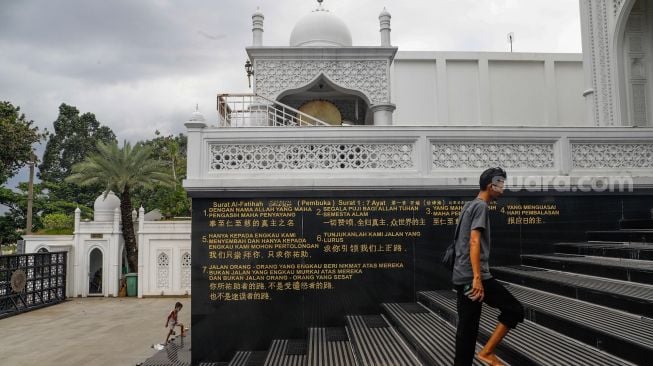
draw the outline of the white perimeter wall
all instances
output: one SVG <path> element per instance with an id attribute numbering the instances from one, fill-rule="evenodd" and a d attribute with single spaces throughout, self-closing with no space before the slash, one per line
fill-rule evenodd
<path id="1" fill-rule="evenodd" d="M 144 221 L 139 223 L 138 239 L 139 243 L 139 271 L 138 296 L 185 295 L 191 295 L 191 269 L 190 265 L 191 245 L 191 221 Z"/>
<path id="2" fill-rule="evenodd" d="M 455 125 L 516 126 L 586 126 L 584 92 L 584 80 L 581 54 L 472 53 L 458 52 L 398 52 L 392 68 L 392 100 L 397 106 L 393 119 L 393 125 L 411 125 L 450 126 Z"/>

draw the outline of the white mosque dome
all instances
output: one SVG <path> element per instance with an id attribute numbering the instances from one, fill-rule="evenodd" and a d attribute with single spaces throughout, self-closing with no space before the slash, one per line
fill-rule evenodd
<path id="1" fill-rule="evenodd" d="M 113 217 L 115 209 L 120 207 L 121 200 L 110 190 L 106 197 L 105 197 L 103 192 L 99 197 L 97 197 L 94 203 L 94 221 L 113 221 Z"/>
<path id="2" fill-rule="evenodd" d="M 331 13 L 320 5 L 317 9 L 301 18 L 296 24 L 291 33 L 290 42 L 290 47 L 317 46 L 345 47 L 352 46 L 352 39 L 350 30 L 344 22 L 339 18 Z"/>
<path id="3" fill-rule="evenodd" d="M 202 113 L 197 110 L 196 111 L 192 113 L 189 121 L 196 122 L 204 122 L 205 120 L 205 119 Z"/>

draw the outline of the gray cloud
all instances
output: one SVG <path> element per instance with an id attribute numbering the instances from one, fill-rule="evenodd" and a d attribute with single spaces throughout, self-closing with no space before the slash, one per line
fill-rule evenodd
<path id="1" fill-rule="evenodd" d="M 119 138 L 133 141 L 153 137 L 155 128 L 166 133 L 183 132 L 183 124 L 197 104 L 210 122 L 215 120 L 215 92 L 248 92 L 243 66 L 246 56 L 244 48 L 251 44 L 251 15 L 259 5 L 265 16 L 264 45 L 287 46 L 290 33 L 297 20 L 317 6 L 315 1 L 299 0 L 205 0 L 179 1 L 168 0 L 112 1 L 88 0 L 23 0 L 3 2 L 0 12 L 0 100 L 8 100 L 17 105 L 41 127 L 49 127 L 56 118 L 58 105 L 63 102 L 77 106 L 83 112 L 93 112 L 102 123 L 112 128 Z M 371 46 L 379 44 L 378 15 L 385 5 L 392 15 L 392 42 L 402 50 L 477 51 L 507 51 L 506 34 L 511 31 L 516 33 L 515 51 L 524 52 L 580 52 L 581 44 L 578 2 L 566 0 L 413 0 L 409 1 L 391 0 L 327 0 L 323 3 L 350 26 L 355 45 Z"/>

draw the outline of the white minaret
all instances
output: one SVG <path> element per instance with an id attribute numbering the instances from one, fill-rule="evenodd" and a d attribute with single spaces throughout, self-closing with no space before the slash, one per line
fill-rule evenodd
<path id="1" fill-rule="evenodd" d="M 253 46 L 258 47 L 262 46 L 263 30 L 263 26 L 264 16 L 258 7 L 257 10 L 252 16 L 252 22 L 253 26 L 252 30 L 253 34 Z"/>
<path id="2" fill-rule="evenodd" d="M 380 25 L 381 43 L 381 47 L 391 47 L 390 34 L 391 30 L 390 25 L 391 16 L 384 6 L 383 10 L 379 16 Z"/>

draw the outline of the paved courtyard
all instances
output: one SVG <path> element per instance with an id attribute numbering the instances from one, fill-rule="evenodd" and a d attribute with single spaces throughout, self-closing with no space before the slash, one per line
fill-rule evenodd
<path id="1" fill-rule="evenodd" d="M 166 331 L 164 324 L 168 313 L 174 306 L 175 302 L 179 301 L 184 305 L 178 320 L 186 325 L 190 325 L 190 298 L 147 298 L 143 299 L 129 298 L 74 298 L 60 304 L 36 310 L 0 320 L 0 365 L 22 366 L 69 365 L 103 365 L 110 366 L 129 365 L 133 366 L 144 361 L 156 352 L 150 345 L 165 341 Z"/>

